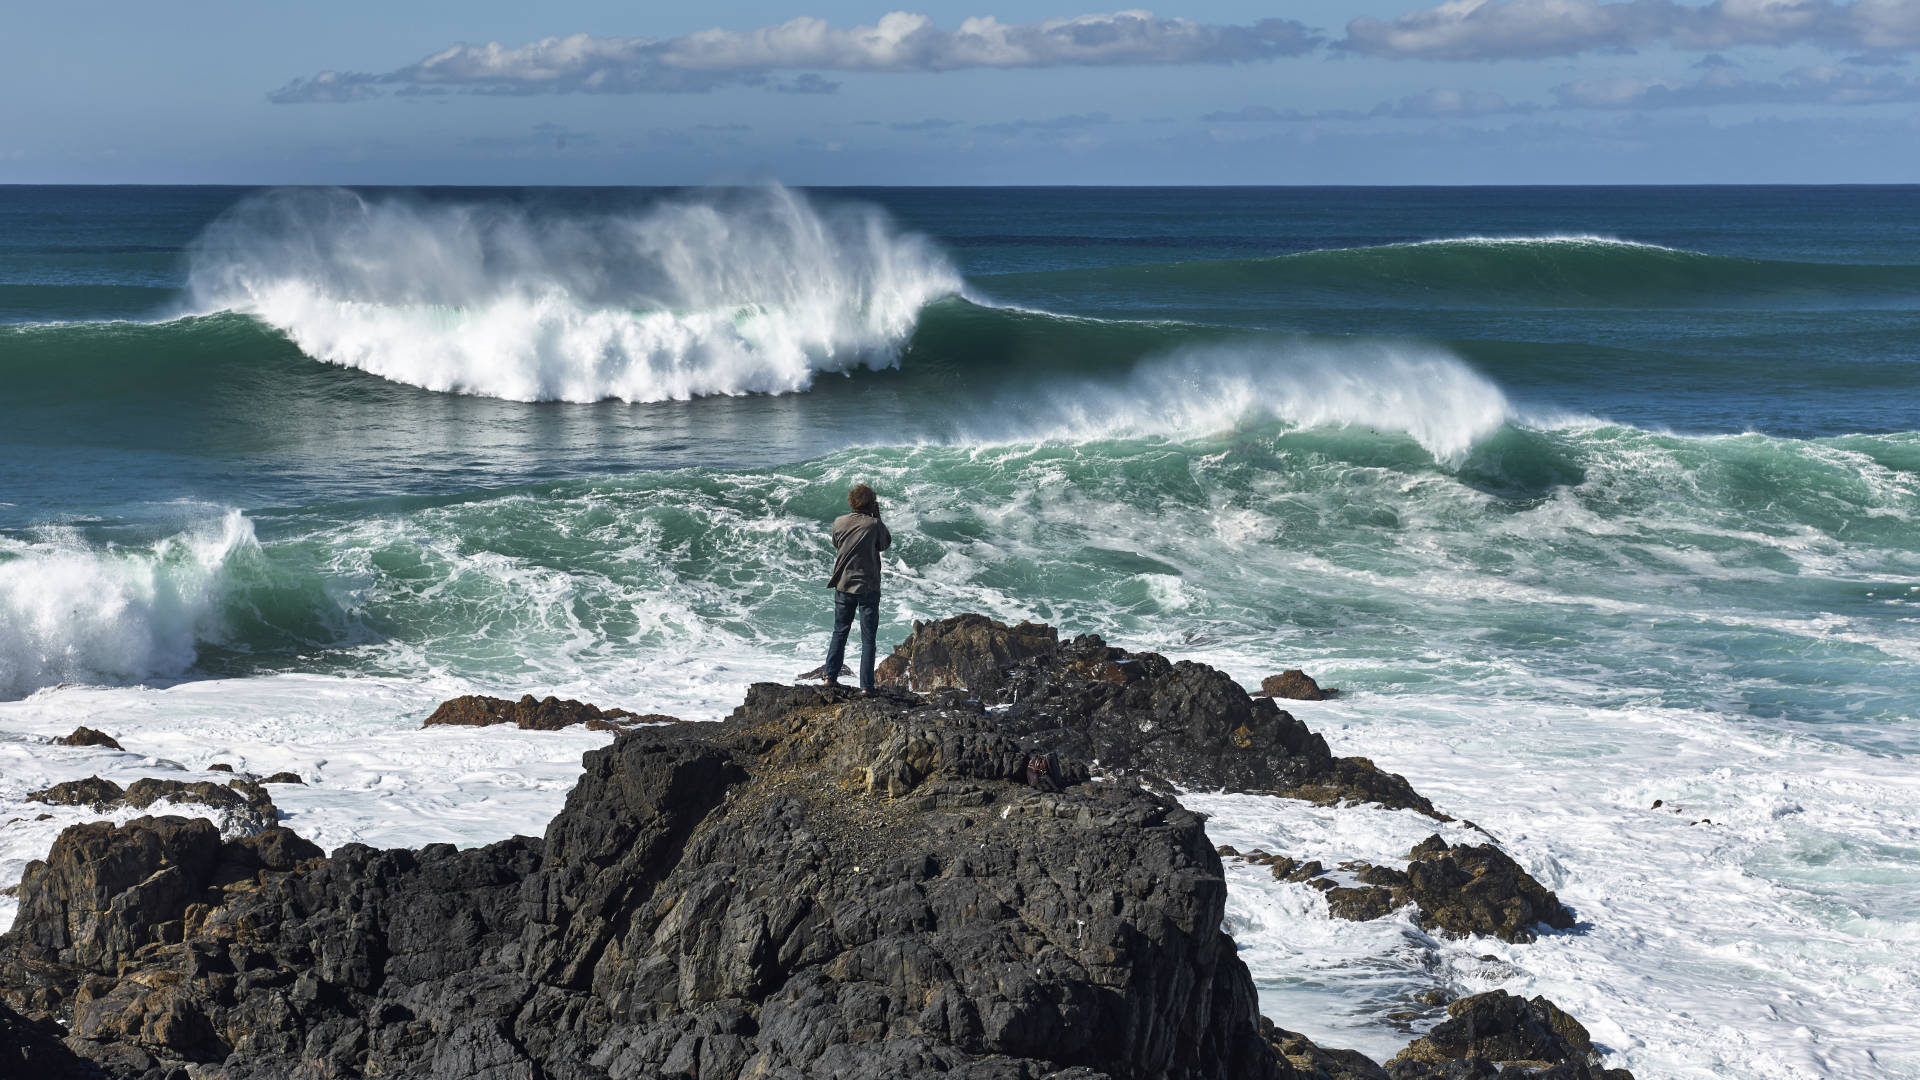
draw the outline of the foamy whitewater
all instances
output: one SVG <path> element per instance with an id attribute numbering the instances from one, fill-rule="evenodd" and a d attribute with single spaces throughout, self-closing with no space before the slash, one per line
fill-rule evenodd
<path id="1" fill-rule="evenodd" d="M 603 734 L 419 727 L 436 702 L 460 693 L 552 694 L 701 721 L 724 717 L 755 680 L 790 680 L 825 653 L 825 526 L 856 479 L 878 487 L 893 530 L 881 637 L 899 641 L 915 621 L 974 610 L 1218 665 L 1246 685 L 1295 666 L 1346 693 L 1292 709 L 1333 747 L 1402 774 L 1458 822 L 1244 795 L 1187 792 L 1216 844 L 1395 866 L 1429 833 L 1467 841 L 1486 831 L 1575 911 L 1580 925 L 1524 945 L 1430 937 L 1403 915 L 1364 924 L 1329 919 L 1320 893 L 1229 859 L 1228 923 L 1277 1023 L 1385 1059 L 1431 1023 L 1414 1001 L 1431 988 L 1546 994 L 1640 1078 L 1920 1077 L 1920 677 L 1919 245 L 1875 191 L 946 191 L 813 194 L 763 187 L 718 192 L 128 192 L 48 195 L 39 247 L 1 245 L 0 378 L 0 734 L 0 887 L 90 811 L 27 802 L 27 791 L 87 775 L 224 779 L 209 764 L 306 779 L 273 792 L 291 827 L 323 846 L 485 842 L 542 831 Z M 126 751 L 50 745 L 80 723 L 111 732 Z"/>

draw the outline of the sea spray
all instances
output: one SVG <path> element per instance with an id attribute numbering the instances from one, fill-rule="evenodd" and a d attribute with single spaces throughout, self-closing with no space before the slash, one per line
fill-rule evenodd
<path id="1" fill-rule="evenodd" d="M 165 538 L 151 547 L 94 547 L 57 529 L 41 543 L 0 537 L 0 700 L 60 682 L 127 682 L 181 674 L 194 663 L 200 643 L 224 637 L 223 605 L 231 562 L 258 548 L 250 522 L 237 511 L 229 511 L 217 521 Z"/>
<path id="2" fill-rule="evenodd" d="M 1390 342 L 1329 343 L 1300 339 L 1283 339 L 1185 349 L 1169 357 L 1146 361 L 1114 378 L 1085 377 L 1055 380 L 996 400 L 985 417 L 963 429 L 962 441 L 1061 439 L 1080 441 L 1143 436 L 1190 438 L 1229 432 L 1247 421 L 1278 420 L 1299 428 L 1357 428 L 1408 435 L 1440 462 L 1457 468 L 1476 445 L 1515 416 L 1502 390 L 1443 348 Z"/>
<path id="3" fill-rule="evenodd" d="M 789 188 L 766 186 L 695 193 L 626 213 L 536 215 L 508 205 L 420 203 L 397 197 L 373 199 L 343 190 L 271 192 L 242 202 L 207 229 L 194 245 L 190 281 L 197 307 L 250 313 L 281 331 L 311 357 L 416 386 L 518 400 L 643 401 L 805 389 L 818 371 L 892 364 L 925 303 L 963 288 L 957 273 L 929 239 L 897 229 L 879 209 L 862 205 L 821 206 Z"/>

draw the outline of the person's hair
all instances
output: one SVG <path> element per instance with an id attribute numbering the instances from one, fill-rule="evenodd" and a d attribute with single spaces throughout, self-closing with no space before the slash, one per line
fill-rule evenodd
<path id="1" fill-rule="evenodd" d="M 852 511 L 870 516 L 878 516 L 878 501 L 874 490 L 866 483 L 859 483 L 850 489 L 847 495 L 848 505 Z"/>

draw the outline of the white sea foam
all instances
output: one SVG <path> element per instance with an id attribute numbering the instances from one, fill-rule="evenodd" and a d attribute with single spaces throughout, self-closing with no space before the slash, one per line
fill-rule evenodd
<path id="1" fill-rule="evenodd" d="M 210 227 L 194 246 L 191 291 L 201 309 L 247 312 L 276 327 L 313 358 L 425 388 L 521 400 L 642 401 L 805 389 L 818 371 L 892 364 L 926 303 L 961 290 L 959 275 L 928 239 L 897 229 L 875 208 L 860 206 L 819 207 L 797 192 L 772 185 L 663 200 L 645 209 L 583 218 L 540 216 L 499 205 L 425 205 L 396 198 L 370 199 L 345 191 L 281 191 L 247 201 Z"/>
<path id="2" fill-rule="evenodd" d="M 1585 710 L 1434 695 L 1422 700 L 1368 698 L 1301 708 L 1342 752 L 1363 753 L 1404 774 L 1443 809 L 1472 818 L 1576 910 L 1581 926 L 1526 945 L 1432 938 L 1405 921 L 1329 925 L 1311 889 L 1274 881 L 1258 868 L 1230 867 L 1229 920 L 1257 977 L 1271 971 L 1262 999 L 1279 1018 L 1306 1005 L 1318 1012 L 1308 1028 L 1382 1055 L 1404 1036 L 1378 1024 L 1380 1011 L 1419 1011 L 1412 998 L 1436 984 L 1459 994 L 1498 987 L 1523 995 L 1544 994 L 1583 1020 L 1613 1061 L 1648 1077 L 1820 1078 L 1920 1075 L 1920 1033 L 1902 1020 L 1920 995 L 1910 943 L 1920 931 L 1920 910 L 1895 898 L 1920 880 L 1920 871 L 1889 856 L 1920 841 L 1912 816 L 1913 779 L 1901 764 L 1826 744 L 1752 731 L 1724 718 L 1682 709 Z M 1400 866 L 1412 841 L 1433 830 L 1456 842 L 1474 838 L 1405 813 L 1357 808 L 1333 813 L 1285 800 L 1196 794 L 1186 802 L 1209 813 L 1214 841 L 1336 862 L 1351 857 Z"/>
<path id="3" fill-rule="evenodd" d="M 216 522 L 191 528 L 148 547 L 95 547 L 64 530 L 47 530 L 40 540 L 0 538 L 0 700 L 61 682 L 117 682 L 178 675 L 194 662 L 200 642 L 221 636 L 221 605 L 232 561 L 257 547 L 251 525 L 238 511 L 229 511 Z"/>

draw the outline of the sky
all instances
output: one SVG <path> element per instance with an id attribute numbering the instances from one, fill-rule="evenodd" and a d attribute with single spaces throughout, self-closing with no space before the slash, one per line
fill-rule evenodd
<path id="1" fill-rule="evenodd" d="M 324 6 L 195 0 L 174 4 L 66 0 L 11 9 L 0 47 L 0 183 L 684 184 L 772 178 L 803 185 L 1184 184 L 1899 183 L 1920 179 L 1920 0 L 1350 0 L 1256 4 L 1227 0 L 1148 9 L 929 2 L 902 9 L 832 0 L 655 5 L 603 2 L 337 0 Z"/>

